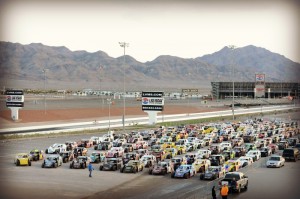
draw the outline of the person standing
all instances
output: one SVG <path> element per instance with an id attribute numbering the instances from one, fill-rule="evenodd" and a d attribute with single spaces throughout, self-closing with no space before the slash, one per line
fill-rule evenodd
<path id="1" fill-rule="evenodd" d="M 212 189 L 212 198 L 215 199 L 216 199 L 216 197 L 215 186 L 213 186 Z"/>
<path id="2" fill-rule="evenodd" d="M 227 199 L 228 193 L 229 189 L 228 191 L 228 186 L 225 184 L 224 184 L 221 189 L 221 193 L 222 199 Z"/>
<path id="3" fill-rule="evenodd" d="M 90 161 L 88 167 L 89 173 L 89 177 L 92 177 L 92 170 L 94 170 L 94 168 L 91 163 Z"/>

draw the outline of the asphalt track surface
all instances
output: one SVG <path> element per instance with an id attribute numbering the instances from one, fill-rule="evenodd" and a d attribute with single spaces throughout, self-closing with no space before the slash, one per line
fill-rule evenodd
<path id="1" fill-rule="evenodd" d="M 129 199 L 148 198 L 185 198 L 189 199 L 204 198 L 210 198 L 210 190 L 212 185 L 217 184 L 217 181 L 213 182 L 199 181 L 199 174 L 189 179 L 171 179 L 170 175 L 162 176 L 156 176 L 148 175 L 147 169 L 137 174 L 123 174 L 119 172 L 98 171 L 99 165 L 94 164 L 93 178 L 88 178 L 88 169 L 69 169 L 69 162 L 55 169 L 47 169 L 41 168 L 42 161 L 33 162 L 31 167 L 27 166 L 17 167 L 13 164 L 14 154 L 21 152 L 27 152 L 34 148 L 45 149 L 54 143 L 64 142 L 68 140 L 78 140 L 91 137 L 92 135 L 75 135 L 73 136 L 61 136 L 30 139 L 8 140 L 0 142 L 0 170 L 1 174 L 0 183 L 0 198 L 10 199 L 21 198 L 84 198 L 88 199 L 93 198 L 125 198 Z M 233 198 L 299 198 L 299 189 L 297 189 L 299 176 L 300 162 L 288 162 L 283 168 L 277 169 L 268 169 L 264 167 L 266 158 L 262 158 L 253 165 L 245 170 L 249 178 L 249 189 L 245 192 L 237 195 L 229 195 Z M 300 121 L 299 113 L 276 115 L 276 118 L 287 118 Z M 94 149 L 89 149 L 90 154 Z M 274 119 L 274 114 L 270 119 Z"/>

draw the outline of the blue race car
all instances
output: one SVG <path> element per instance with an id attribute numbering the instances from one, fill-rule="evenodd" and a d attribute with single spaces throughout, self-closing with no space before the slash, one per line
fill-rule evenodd
<path id="1" fill-rule="evenodd" d="M 186 179 L 191 177 L 195 175 L 196 173 L 196 172 L 195 168 L 191 165 L 180 165 L 176 170 L 175 172 L 171 174 L 171 177 L 174 178 L 186 178 Z"/>

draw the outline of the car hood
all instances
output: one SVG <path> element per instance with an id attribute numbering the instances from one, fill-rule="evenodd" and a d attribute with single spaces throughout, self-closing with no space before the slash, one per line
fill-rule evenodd
<path id="1" fill-rule="evenodd" d="M 267 164 L 277 164 L 281 162 L 279 161 L 269 160 L 268 159 Z"/>
<path id="2" fill-rule="evenodd" d="M 56 161 L 53 160 L 50 160 L 46 159 L 45 162 L 45 164 L 52 164 Z"/>

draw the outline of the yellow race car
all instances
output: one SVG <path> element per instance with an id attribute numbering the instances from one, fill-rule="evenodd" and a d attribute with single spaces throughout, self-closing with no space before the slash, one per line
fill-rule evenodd
<path id="1" fill-rule="evenodd" d="M 178 155 L 183 154 L 185 154 L 187 151 L 187 149 L 185 145 L 176 145 L 175 147 L 177 150 L 178 151 Z"/>
<path id="2" fill-rule="evenodd" d="M 226 164 L 224 164 L 226 172 L 231 172 L 238 171 L 241 167 L 241 162 L 238 160 L 228 160 L 228 161 L 224 163 Z"/>
<path id="3" fill-rule="evenodd" d="M 166 148 L 165 151 L 166 159 L 170 159 L 175 157 L 178 153 L 176 148 Z"/>
<path id="4" fill-rule="evenodd" d="M 17 166 L 21 166 L 26 165 L 31 166 L 31 163 L 29 154 L 25 153 L 20 153 L 16 154 L 16 156 L 14 160 L 14 162 Z"/>
<path id="5" fill-rule="evenodd" d="M 29 154 L 31 162 L 32 161 L 36 161 L 45 159 L 44 158 L 44 152 L 42 150 L 36 149 L 32 149 L 34 150 L 31 150 Z"/>
<path id="6" fill-rule="evenodd" d="M 162 144 L 163 149 L 170 148 L 174 148 L 175 147 L 175 143 L 173 142 L 166 142 Z"/>

